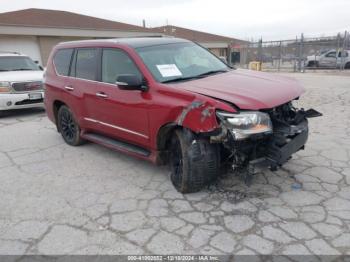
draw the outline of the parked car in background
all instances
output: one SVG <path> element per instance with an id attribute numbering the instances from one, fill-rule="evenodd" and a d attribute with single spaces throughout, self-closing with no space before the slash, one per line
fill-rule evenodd
<path id="1" fill-rule="evenodd" d="M 45 105 L 48 116 L 56 125 L 58 130 L 67 144 L 76 146 L 87 140 L 160 164 L 169 163 L 171 170 L 171 180 L 176 189 L 183 193 L 198 191 L 218 176 L 223 167 L 233 167 L 241 171 L 247 182 L 251 178 L 253 167 L 263 165 L 274 170 L 286 162 L 297 151 L 304 148 L 308 135 L 308 117 L 319 116 L 318 112 L 311 110 L 306 111 L 294 107 L 293 103 L 304 91 L 302 86 L 295 80 L 282 76 L 246 70 L 238 70 L 231 68 L 207 50 L 190 41 L 177 38 L 132 38 L 128 39 L 94 40 L 61 43 L 53 49 L 48 61 L 45 79 Z"/>
<path id="2" fill-rule="evenodd" d="M 341 68 L 350 69 L 350 50 L 337 51 L 335 50 L 327 50 L 329 51 L 324 51 L 317 55 L 315 55 L 307 56 L 306 66 L 309 67 L 332 68 Z"/>
<path id="3" fill-rule="evenodd" d="M 43 68 L 35 62 L 30 57 L 18 53 L 2 52 L 0 55 L 0 115 L 3 110 L 8 110 L 43 106 L 44 91 L 43 90 Z"/>

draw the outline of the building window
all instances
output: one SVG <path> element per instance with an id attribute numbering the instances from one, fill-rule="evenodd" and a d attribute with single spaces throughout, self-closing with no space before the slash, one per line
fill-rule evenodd
<path id="1" fill-rule="evenodd" d="M 221 48 L 220 51 L 220 56 L 225 56 L 226 58 L 226 49 Z"/>

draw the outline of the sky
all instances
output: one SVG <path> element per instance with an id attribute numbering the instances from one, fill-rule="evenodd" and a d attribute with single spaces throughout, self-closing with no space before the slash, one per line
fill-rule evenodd
<path id="1" fill-rule="evenodd" d="M 32 8 L 55 9 L 69 11 L 111 20 L 138 25 L 142 25 L 142 20 L 145 19 L 147 27 L 154 27 L 169 24 L 222 35 L 248 40 L 263 38 L 264 41 L 270 40 L 293 39 L 301 34 L 312 37 L 334 35 L 338 32 L 350 31 L 350 0 L 226 0 L 100 0 L 96 1 L 88 0 L 0 0 L 0 12 L 12 11 L 21 9 Z"/>

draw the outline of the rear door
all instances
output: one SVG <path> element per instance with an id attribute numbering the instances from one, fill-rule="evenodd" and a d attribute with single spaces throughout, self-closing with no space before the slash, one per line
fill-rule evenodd
<path id="1" fill-rule="evenodd" d="M 345 66 L 345 65 L 349 60 L 349 55 L 348 51 L 344 50 L 338 52 L 337 67 L 341 68 Z"/>
<path id="2" fill-rule="evenodd" d="M 99 53 L 99 49 L 95 48 L 77 48 L 74 55 L 69 81 L 66 85 L 66 90 L 72 94 L 74 94 L 77 113 L 81 127 L 85 129 L 90 129 L 97 130 L 100 128 L 98 123 L 90 120 L 94 118 L 94 109 L 88 104 L 95 104 L 96 97 L 96 93 L 98 81 L 98 69 Z"/>

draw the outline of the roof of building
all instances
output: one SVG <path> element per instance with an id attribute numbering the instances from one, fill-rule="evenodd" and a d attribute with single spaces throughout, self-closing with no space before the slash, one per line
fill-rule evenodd
<path id="1" fill-rule="evenodd" d="M 63 28 L 86 29 L 108 30 L 127 31 L 152 32 L 150 29 L 134 25 L 102 19 L 85 15 L 64 11 L 30 8 L 32 9 L 27 9 L 9 12 L 0 13 L 0 25 L 15 26 L 42 27 Z"/>
<path id="2" fill-rule="evenodd" d="M 117 44 L 122 44 L 127 45 L 133 48 L 145 47 L 149 46 L 164 45 L 178 43 L 192 43 L 188 40 L 179 38 L 169 37 L 136 37 L 134 38 L 124 38 L 106 39 L 84 40 L 73 41 L 60 43 L 59 45 L 62 46 L 83 46 L 81 45 L 92 46 L 97 45 L 114 43 Z"/>
<path id="3" fill-rule="evenodd" d="M 231 42 L 237 43 L 241 43 L 245 42 L 245 41 L 229 37 L 213 34 L 204 32 L 176 26 L 171 25 L 168 25 L 164 26 L 152 28 L 154 32 L 162 33 L 164 34 L 182 38 L 197 42 L 218 42 L 233 43 Z"/>

